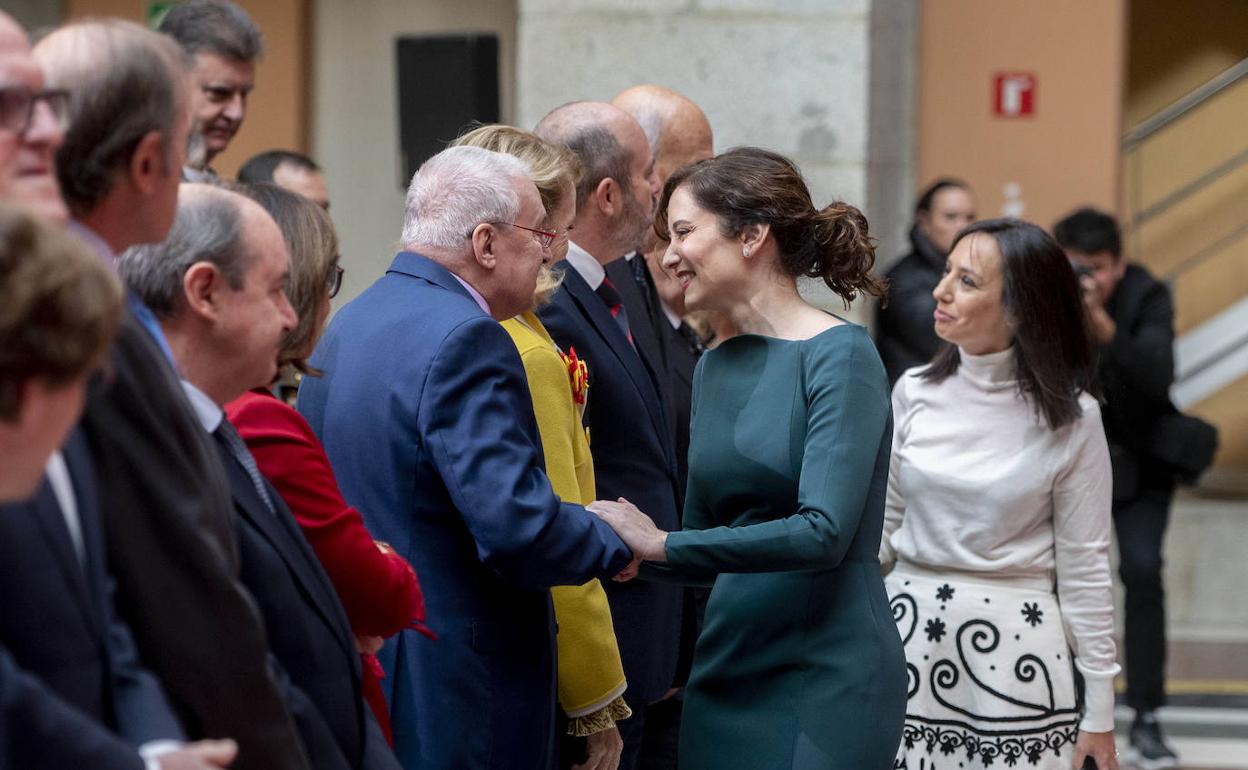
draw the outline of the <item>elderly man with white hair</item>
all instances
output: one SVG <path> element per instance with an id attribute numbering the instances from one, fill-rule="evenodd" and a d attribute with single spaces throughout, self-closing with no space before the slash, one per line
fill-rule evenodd
<path id="1" fill-rule="evenodd" d="M 311 363 L 326 375 L 304 380 L 298 406 L 323 441 L 346 499 L 361 510 L 374 535 L 392 545 L 420 574 L 435 642 L 415 632 L 403 632 L 382 651 L 397 754 L 407 770 L 435 768 L 543 770 L 555 766 L 554 622 L 549 587 L 616 575 L 630 565 L 631 553 L 591 512 L 557 499 L 543 470 L 540 441 L 522 362 L 507 332 L 497 323 L 530 307 L 539 267 L 551 259 L 549 247 L 556 234 L 541 230 L 545 212 L 527 166 L 516 158 L 473 147 L 454 147 L 435 155 L 418 170 L 408 190 L 402 248 L 386 274 L 337 314 Z"/>

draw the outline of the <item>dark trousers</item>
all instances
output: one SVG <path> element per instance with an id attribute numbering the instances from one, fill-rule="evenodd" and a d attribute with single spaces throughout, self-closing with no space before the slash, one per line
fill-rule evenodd
<path id="1" fill-rule="evenodd" d="M 624 743 L 619 770 L 677 770 L 677 748 L 683 699 L 678 695 L 645 707 L 632 706 L 634 713 L 630 718 L 617 723 Z"/>
<path id="2" fill-rule="evenodd" d="M 1173 491 L 1173 485 L 1143 487 L 1132 499 L 1115 501 L 1113 511 L 1119 554 L 1119 573 L 1125 589 L 1125 653 L 1128 705 L 1138 711 L 1154 710 L 1164 704 L 1166 641 L 1162 548 Z"/>

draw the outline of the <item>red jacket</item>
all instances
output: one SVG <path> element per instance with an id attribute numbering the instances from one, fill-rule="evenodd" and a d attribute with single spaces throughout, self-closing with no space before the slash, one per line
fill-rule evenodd
<path id="1" fill-rule="evenodd" d="M 359 512 L 344 501 L 322 445 L 300 413 L 265 390 L 253 390 L 225 406 L 226 412 L 255 458 L 261 473 L 273 484 L 287 504 L 336 589 L 355 635 L 388 637 L 412 625 L 422 630 L 425 615 L 423 599 L 416 573 L 403 558 L 392 552 L 383 553 L 376 545 Z M 380 668 L 372 656 L 365 656 L 363 691 L 389 739 L 389 721 L 379 682 Z"/>

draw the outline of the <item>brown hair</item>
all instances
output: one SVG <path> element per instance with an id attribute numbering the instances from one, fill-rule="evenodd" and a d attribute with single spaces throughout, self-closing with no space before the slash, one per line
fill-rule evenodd
<path id="1" fill-rule="evenodd" d="M 867 220 L 855 206 L 837 201 L 817 211 L 800 172 L 790 160 L 776 153 L 756 147 L 741 147 L 677 170 L 665 183 L 656 214 L 655 230 L 663 240 L 667 239 L 667 207 L 674 190 L 685 187 L 700 206 L 718 216 L 723 235 L 736 238 L 748 225 L 767 224 L 779 247 L 781 269 L 790 276 L 819 278 L 847 304 L 861 293 L 881 296 L 886 284 L 871 272 L 875 259 L 874 239 L 869 235 Z"/>
<path id="2" fill-rule="evenodd" d="M 320 206 L 308 199 L 270 183 L 234 184 L 233 189 L 257 202 L 274 219 L 282 233 L 290 257 L 290 278 L 286 293 L 299 319 L 297 324 L 282 340 L 278 356 L 279 365 L 290 364 L 302 373 L 318 376 L 322 373 L 310 366 L 305 357 L 308 349 L 313 346 L 323 330 L 319 326 L 319 310 L 325 299 L 328 282 L 339 261 L 338 240 L 332 221 Z"/>
<path id="3" fill-rule="evenodd" d="M 531 133 L 511 126 L 491 124 L 476 127 L 454 140 L 450 146 L 472 146 L 514 156 L 529 165 L 531 178 L 538 191 L 548 218 L 563 200 L 566 185 L 570 182 L 575 189 L 581 184 L 585 175 L 584 167 L 577 155 L 566 147 L 549 142 Z M 562 275 L 558 270 L 542 269 L 539 274 L 535 294 L 535 305 L 539 306 L 547 303 L 562 282 Z"/>
<path id="4" fill-rule="evenodd" d="M 38 378 L 57 388 L 85 376 L 101 362 L 116 333 L 122 313 L 122 296 L 120 283 L 85 244 L 65 232 L 14 208 L 0 206 L 0 420 L 14 420 L 19 413 L 22 384 Z"/>

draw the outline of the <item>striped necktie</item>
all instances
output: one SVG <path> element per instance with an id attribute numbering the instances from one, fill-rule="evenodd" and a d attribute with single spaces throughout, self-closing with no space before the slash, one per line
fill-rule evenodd
<path id="1" fill-rule="evenodd" d="M 626 311 L 623 305 L 621 296 L 618 290 L 610 278 L 604 277 L 602 282 L 595 291 L 602 300 L 631 345 L 633 340 L 627 317 Z"/>
<path id="2" fill-rule="evenodd" d="M 228 419 L 223 419 L 215 432 L 225 445 L 233 457 L 240 463 L 247 473 L 260 498 L 271 513 L 276 513 L 275 508 L 255 460 L 242 438 Z"/>

